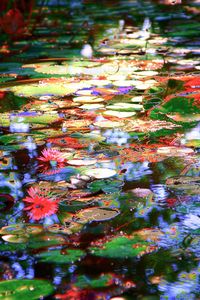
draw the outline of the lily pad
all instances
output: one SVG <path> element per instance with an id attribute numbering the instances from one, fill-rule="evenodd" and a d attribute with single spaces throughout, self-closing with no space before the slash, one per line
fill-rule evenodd
<path id="1" fill-rule="evenodd" d="M 43 81 L 45 82 L 43 83 L 33 84 L 17 86 L 12 88 L 11 91 L 13 91 L 16 95 L 20 96 L 29 97 L 34 97 L 46 95 L 62 96 L 67 95 L 74 93 L 77 89 L 77 87 L 76 86 L 69 83 L 64 84 L 58 83 L 51 83 Z"/>
<path id="2" fill-rule="evenodd" d="M 65 249 L 61 250 L 51 250 L 47 252 L 43 252 L 39 254 L 36 255 L 37 258 L 43 262 L 49 263 L 64 264 L 70 264 L 75 262 L 76 261 L 81 259 L 85 254 L 85 252 L 81 250 L 75 249 L 68 249 L 64 250 Z"/>
<path id="3" fill-rule="evenodd" d="M 12 243 L 27 243 L 28 241 L 28 236 L 24 235 L 23 236 L 17 235 L 3 235 L 2 238 L 4 241 Z"/>
<path id="4" fill-rule="evenodd" d="M 92 165 L 96 164 L 97 160 L 95 159 L 71 159 L 73 160 L 68 160 L 67 163 L 71 165 L 80 166 L 85 166 Z"/>
<path id="5" fill-rule="evenodd" d="M 120 118 L 126 118 L 134 116 L 136 113 L 134 112 L 128 112 L 118 111 L 112 110 L 108 110 L 103 113 L 105 115 L 112 116 Z"/>
<path id="6" fill-rule="evenodd" d="M 96 178 L 97 179 L 103 179 L 112 177 L 116 175 L 117 173 L 116 171 L 112 169 L 102 168 L 95 168 L 93 169 L 89 169 L 84 172 L 85 175 Z"/>
<path id="7" fill-rule="evenodd" d="M 98 121 L 92 124 L 95 126 L 102 128 L 111 128 L 122 127 L 124 125 L 123 122 L 112 121 L 106 120 L 102 120 L 104 121 Z"/>
<path id="8" fill-rule="evenodd" d="M 92 103 L 90 104 L 103 102 L 106 101 L 102 98 L 94 96 L 82 96 L 74 98 L 73 99 L 74 102 L 83 103 Z"/>
<path id="9" fill-rule="evenodd" d="M 113 193 L 118 192 L 121 188 L 123 184 L 123 182 L 119 180 L 111 180 L 113 181 L 105 180 L 99 180 L 89 183 L 87 187 L 88 187 L 91 192 L 95 192 L 102 191 L 106 193 Z"/>
<path id="10" fill-rule="evenodd" d="M 143 110 L 143 105 L 139 104 L 127 103 L 115 103 L 112 105 L 110 105 L 105 108 L 112 110 L 126 111 L 130 112 L 131 111 L 139 111 Z"/>
<path id="11" fill-rule="evenodd" d="M 200 177 L 180 176 L 176 176 L 178 177 L 172 177 L 167 179 L 166 184 L 169 188 L 181 193 L 189 195 L 199 195 L 200 191 Z"/>
<path id="12" fill-rule="evenodd" d="M 92 255 L 105 257 L 113 259 L 124 259 L 133 258 L 145 253 L 145 251 L 148 251 L 148 246 L 151 244 L 147 242 L 135 237 L 131 238 L 129 238 L 125 236 L 118 236 L 120 237 L 115 237 L 109 241 L 104 243 L 101 247 L 92 247 L 89 249 L 92 254 Z"/>
<path id="13" fill-rule="evenodd" d="M 22 235 L 23 237 L 24 233 L 26 235 L 33 235 L 41 233 L 43 231 L 43 227 L 42 225 L 21 223 L 22 224 L 15 224 L 3 227 L 0 230 L 0 234 L 3 235 Z"/>
<path id="14" fill-rule="evenodd" d="M 0 284 L 0 299 L 5 300 L 18 300 L 25 299 L 36 300 L 43 297 L 47 296 L 53 293 L 54 289 L 52 285 L 46 280 L 41 280 L 37 279 L 31 280 L 26 279 L 22 279 L 20 280 L 11 280 L 1 281 Z"/>
<path id="15" fill-rule="evenodd" d="M 85 104 L 79 107 L 82 109 L 87 110 L 94 110 L 104 108 L 104 105 L 102 104 L 95 103 L 97 104 L 90 103 L 92 104 Z"/>
<path id="16" fill-rule="evenodd" d="M 80 223 L 86 223 L 94 221 L 104 221 L 109 220 L 115 217 L 120 213 L 118 209 L 113 209 L 101 207 L 91 207 L 93 208 L 89 208 L 81 210 L 76 214 L 76 221 Z"/>
<path id="17" fill-rule="evenodd" d="M 182 156 L 187 155 L 194 154 L 194 150 L 190 148 L 183 147 L 167 146 L 165 147 L 160 147 L 157 149 L 157 153 L 161 155 L 172 156 Z"/>

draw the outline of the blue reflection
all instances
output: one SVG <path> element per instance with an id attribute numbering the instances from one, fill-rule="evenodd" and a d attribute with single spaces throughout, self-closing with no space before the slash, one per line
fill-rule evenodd
<path id="1" fill-rule="evenodd" d="M 163 300 L 168 299 L 168 300 L 177 299 L 184 300 L 189 299 L 194 300 L 192 299 L 197 299 L 196 297 L 200 290 L 199 274 L 200 272 L 200 264 L 198 267 L 194 269 L 190 272 L 181 272 L 178 277 L 178 280 L 174 282 L 169 282 L 165 280 L 162 280 L 160 284 L 159 283 L 158 288 L 162 293 L 161 298 L 159 299 Z"/>
<path id="2" fill-rule="evenodd" d="M 131 181 L 140 179 L 145 176 L 148 175 L 152 174 L 152 172 L 149 167 L 149 163 L 147 162 L 141 162 L 143 163 L 138 162 L 134 163 L 130 162 L 126 162 L 126 163 L 121 165 L 121 166 L 122 171 L 124 168 L 126 171 L 124 175 L 126 181 Z"/>
<path id="3" fill-rule="evenodd" d="M 123 131 L 119 129 L 107 129 L 103 134 L 104 137 L 106 137 L 106 141 L 107 143 L 116 144 L 119 146 L 123 145 L 127 145 L 128 146 L 127 144 L 130 137 L 130 135 L 126 132 Z"/>

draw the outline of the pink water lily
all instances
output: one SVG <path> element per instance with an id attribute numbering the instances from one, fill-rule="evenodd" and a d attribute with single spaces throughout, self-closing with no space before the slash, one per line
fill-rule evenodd
<path id="1" fill-rule="evenodd" d="M 44 149 L 42 152 L 42 156 L 38 157 L 38 160 L 41 162 L 38 167 L 42 172 L 48 175 L 57 173 L 59 170 L 59 169 L 64 167 L 66 161 L 64 157 L 63 158 L 63 153 L 55 149 L 51 149 Z"/>
<path id="2" fill-rule="evenodd" d="M 23 201 L 27 203 L 27 206 L 23 209 L 29 211 L 30 218 L 35 220 L 39 220 L 46 217 L 51 215 L 57 212 L 58 208 L 58 200 L 53 199 L 49 198 L 41 193 L 41 191 L 37 188 L 35 188 L 31 187 L 28 191 L 28 195 Z"/>

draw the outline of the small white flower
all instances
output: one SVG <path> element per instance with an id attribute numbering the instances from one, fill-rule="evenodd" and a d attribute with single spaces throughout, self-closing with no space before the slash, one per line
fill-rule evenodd
<path id="1" fill-rule="evenodd" d="M 87 45 L 84 45 L 81 51 L 81 55 L 87 58 L 91 58 L 93 54 L 93 50 L 90 44 L 85 44 Z"/>

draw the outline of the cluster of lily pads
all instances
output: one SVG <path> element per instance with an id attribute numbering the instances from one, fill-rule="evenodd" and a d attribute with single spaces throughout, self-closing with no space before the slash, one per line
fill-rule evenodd
<path id="1" fill-rule="evenodd" d="M 72 273 L 74 280 L 67 278 L 67 285 L 58 284 L 55 299 L 86 299 L 93 296 L 106 297 L 129 293 L 142 293 L 139 286 L 140 278 L 132 276 L 129 265 L 136 265 L 138 270 L 143 263 L 149 271 L 142 275 L 147 284 L 152 286 L 152 294 L 159 291 L 166 299 L 168 288 L 173 297 L 198 295 L 197 272 L 198 268 L 199 248 L 199 158 L 198 153 L 199 141 L 200 92 L 199 57 L 190 58 L 199 51 L 191 41 L 191 37 L 198 39 L 196 24 L 188 12 L 188 20 L 183 24 L 175 24 L 175 11 L 167 14 L 147 1 L 143 8 L 150 15 L 151 21 L 147 17 L 139 28 L 121 21 L 114 28 L 107 26 L 103 37 L 97 36 L 92 55 L 80 58 L 82 42 L 86 33 L 81 30 L 74 45 L 80 49 L 71 57 L 55 57 L 44 60 L 39 50 L 36 62 L 2 64 L 3 80 L 0 95 L 4 102 L 1 107 L 0 163 L 2 168 L 1 179 L 1 204 L 0 211 L 5 219 L 1 224 L 1 236 L 0 251 L 4 253 L 14 253 L 12 260 L 16 260 L 17 253 L 25 252 L 39 264 L 55 265 L 65 277 Z M 23 277 L 11 280 L 12 276 L 2 279 L 11 279 L 0 283 L 0 299 L 38 298 L 56 292 L 49 281 Z M 190 265 L 187 275 L 195 273 L 187 290 L 174 291 L 174 285 L 170 282 L 174 267 L 180 275 L 173 281 L 179 286 L 183 281 L 187 286 L 188 280 L 179 261 L 180 257 L 184 264 L 193 257 L 195 262 Z M 111 265 L 104 269 L 100 268 L 96 275 L 82 275 L 80 269 L 94 264 L 98 265 Z M 161 21 L 170 19 L 176 26 L 163 33 L 152 28 Z M 139 20 L 138 6 L 134 4 L 130 9 Z M 26 55 L 32 57 L 37 44 L 33 40 L 31 49 Z M 93 17 L 98 22 L 99 14 L 103 14 L 103 8 L 96 10 Z M 128 1 L 122 1 L 121 10 L 129 8 Z M 124 264 L 128 267 L 124 272 L 113 272 L 113 268 L 120 271 Z M 185 47 L 179 48 L 180 35 L 185 42 Z M 81 23 L 77 17 L 74 27 Z M 63 44 L 61 37 L 57 45 Z M 165 273 L 164 264 L 169 266 Z M 183 9 L 189 11 L 190 5 Z M 4 73 L 6 66 L 9 71 Z"/>

